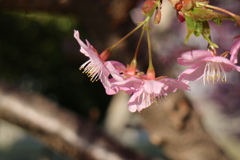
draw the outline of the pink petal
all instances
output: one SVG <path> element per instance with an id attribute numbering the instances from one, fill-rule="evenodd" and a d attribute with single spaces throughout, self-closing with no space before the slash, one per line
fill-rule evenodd
<path id="1" fill-rule="evenodd" d="M 111 75 L 115 81 L 119 81 L 124 80 L 122 76 L 122 75 L 119 74 L 123 71 L 120 69 L 126 69 L 126 67 L 121 63 L 117 61 L 107 61 L 105 64 L 106 67 L 109 71 Z"/>
<path id="2" fill-rule="evenodd" d="M 112 85 L 119 88 L 119 90 L 121 90 L 127 92 L 129 94 L 133 94 L 131 93 L 135 92 L 140 89 L 143 83 L 142 80 L 138 79 L 140 78 L 132 77 L 130 77 L 124 80 L 121 80 L 113 82 Z"/>
<path id="3" fill-rule="evenodd" d="M 238 66 L 237 66 L 232 62 L 228 59 L 224 57 L 219 56 L 216 56 L 212 57 L 207 57 L 202 60 L 207 63 L 208 62 L 210 62 L 221 63 L 221 64 L 226 72 L 229 72 L 233 70 L 238 70 Z"/>
<path id="4" fill-rule="evenodd" d="M 204 63 L 199 66 L 195 66 L 191 68 L 187 69 L 180 74 L 178 78 L 181 82 L 182 81 L 187 84 L 190 82 L 188 81 L 194 81 L 200 79 L 204 73 L 205 65 L 205 63 Z"/>
<path id="5" fill-rule="evenodd" d="M 138 91 L 133 94 L 130 98 L 128 104 L 128 110 L 131 112 L 136 112 L 137 110 L 139 111 L 138 107 L 139 108 L 141 108 L 140 111 L 142 108 L 146 108 L 146 106 L 144 106 L 143 99 L 139 99 L 139 98 L 143 91 L 143 89 L 142 89 Z"/>
<path id="6" fill-rule="evenodd" d="M 238 61 L 238 52 L 240 48 L 240 38 L 234 42 L 231 48 L 230 53 L 231 54 L 230 61 L 236 64 Z"/>
<path id="7" fill-rule="evenodd" d="M 134 93 L 133 94 L 130 99 L 128 105 L 129 105 L 129 109 L 131 112 L 135 112 L 136 110 L 139 112 L 143 109 L 149 107 L 157 98 L 155 97 L 158 97 L 165 96 L 162 90 L 164 90 L 163 89 L 165 85 L 161 82 L 154 80 L 144 80 L 143 79 L 144 83 L 141 88 Z"/>
<path id="8" fill-rule="evenodd" d="M 195 65 L 201 63 L 201 60 L 206 57 L 212 57 L 212 55 L 209 51 L 203 50 L 193 50 L 188 52 L 182 53 L 181 58 L 180 56 L 177 60 L 178 63 L 183 65 L 190 66 Z"/>
<path id="9" fill-rule="evenodd" d="M 144 91 L 150 94 L 155 93 L 153 94 L 157 95 L 161 94 L 161 91 L 164 86 L 164 84 L 162 82 L 154 80 L 144 80 L 144 86 L 143 84 Z"/>
<path id="10" fill-rule="evenodd" d="M 80 50 L 81 54 L 82 52 L 85 56 L 89 57 L 89 55 L 87 51 L 85 50 L 88 48 L 86 44 L 82 42 L 79 36 L 79 32 L 76 30 L 74 30 L 74 37 L 78 42 L 81 47 Z"/>
<path id="11" fill-rule="evenodd" d="M 128 94 L 132 94 L 132 92 L 134 92 L 140 88 L 143 82 L 138 78 L 132 76 L 126 79 L 123 78 L 124 75 L 120 75 L 117 69 L 119 67 L 124 68 L 125 66 L 119 62 L 115 61 L 107 61 L 105 64 L 106 67 L 110 73 L 111 77 L 112 75 L 111 82 L 111 87 L 113 91 L 111 94 L 115 94 L 114 91 L 119 92 L 117 91 L 122 90 L 128 93 Z M 108 92 L 109 94 L 111 93 L 109 92 Z"/>
<path id="12" fill-rule="evenodd" d="M 146 97 L 146 92 L 145 94 L 143 89 L 142 89 L 140 90 L 139 91 L 134 93 L 130 99 L 128 104 L 129 106 L 129 111 L 136 111 L 136 109 L 139 113 L 142 109 L 149 107 L 152 103 L 152 100 L 151 100 Z M 133 96 L 133 100 L 131 103 L 131 99 Z"/>
<path id="13" fill-rule="evenodd" d="M 175 79 L 169 78 L 165 78 L 160 81 L 162 82 L 166 85 L 169 86 L 167 91 L 169 92 L 173 92 L 177 89 L 186 90 L 190 90 L 190 87 L 186 84 L 181 81 Z"/>

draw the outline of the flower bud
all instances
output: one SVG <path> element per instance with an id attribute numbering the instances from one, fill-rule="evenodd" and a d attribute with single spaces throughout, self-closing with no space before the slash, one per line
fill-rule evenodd
<path id="1" fill-rule="evenodd" d="M 179 21 L 180 23 L 181 21 L 181 23 L 185 21 L 185 19 L 184 14 L 180 11 L 177 12 L 177 17 Z"/>
<path id="2" fill-rule="evenodd" d="M 148 15 L 153 9 L 156 9 L 153 7 L 157 7 L 154 5 L 156 4 L 155 1 L 150 0 L 146 0 L 148 1 L 145 1 L 142 7 L 142 11 L 144 15 Z"/>
<path id="3" fill-rule="evenodd" d="M 155 12 L 154 21 L 154 23 L 159 24 L 161 20 L 161 9 L 159 8 L 157 8 Z"/>

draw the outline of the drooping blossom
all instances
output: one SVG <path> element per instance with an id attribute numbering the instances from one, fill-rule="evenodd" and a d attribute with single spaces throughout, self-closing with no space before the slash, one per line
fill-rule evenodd
<path id="1" fill-rule="evenodd" d="M 133 94 L 130 98 L 129 102 L 128 103 L 128 107 L 129 111 L 134 112 L 138 111 L 139 112 L 143 109 L 148 107 L 153 103 L 157 102 L 160 98 L 167 96 L 167 94 L 171 92 L 175 92 L 178 89 L 185 90 L 189 90 L 189 86 L 182 82 L 174 79 L 168 78 L 164 78 L 158 77 L 160 78 L 152 79 L 142 79 L 143 83 L 137 91 L 133 93 Z"/>
<path id="2" fill-rule="evenodd" d="M 80 46 L 80 52 L 82 53 L 90 59 L 80 66 L 80 70 L 83 70 L 83 73 L 86 73 L 90 78 L 91 76 L 90 80 L 93 82 L 99 80 L 101 81 L 105 89 L 107 94 L 116 94 L 118 91 L 119 90 L 115 87 L 113 87 L 108 77 L 110 76 L 111 72 L 116 72 L 115 70 L 117 67 L 118 66 L 120 67 L 125 66 L 119 62 L 115 61 L 105 61 L 104 55 L 103 56 L 99 55 L 96 49 L 86 40 L 86 45 L 79 37 L 79 32 L 76 30 L 74 30 L 74 36 L 75 38 L 78 42 Z"/>
<path id="3" fill-rule="evenodd" d="M 173 92 L 174 92 L 178 89 L 185 90 L 189 90 L 189 86 L 186 84 L 178 80 L 173 79 L 164 77 L 159 77 L 155 78 L 155 75 L 153 78 L 152 74 L 148 75 L 149 74 L 145 75 L 142 71 L 140 73 L 138 69 L 132 69 L 136 67 L 131 65 L 127 67 L 122 66 L 122 67 L 117 69 L 113 69 L 115 66 L 111 64 L 110 63 L 108 67 L 111 71 L 111 76 L 110 80 L 112 87 L 119 91 L 120 90 L 124 91 L 129 94 L 131 95 L 130 99 L 128 103 L 128 107 L 129 111 L 134 112 L 138 111 L 139 112 L 143 109 L 148 107 L 153 103 L 158 101 L 161 97 L 165 97 L 168 93 Z"/>
<path id="4" fill-rule="evenodd" d="M 138 111 L 139 112 L 143 109 L 148 107 L 153 103 L 158 101 L 161 97 L 165 97 L 168 93 L 173 92 L 174 92 L 178 89 L 187 90 L 189 90 L 189 86 L 186 84 L 180 81 L 174 79 L 162 77 L 159 77 L 154 79 L 150 79 L 145 75 L 137 75 L 135 76 L 131 76 L 125 79 L 118 81 L 113 82 L 113 85 L 118 87 L 121 91 L 123 88 L 126 92 L 128 87 L 129 91 L 130 89 L 132 94 L 128 103 L 128 108 L 130 112 L 134 112 Z"/>
<path id="5" fill-rule="evenodd" d="M 205 50 L 195 50 L 183 53 L 177 60 L 179 64 L 187 66 L 192 66 L 191 68 L 187 69 L 180 74 L 178 78 L 186 83 L 189 83 L 189 81 L 194 81 L 202 78 L 205 86 L 206 82 L 211 83 L 209 82 L 215 83 L 213 82 L 221 80 L 224 82 L 227 80 L 225 71 L 226 72 L 230 72 L 236 69 L 239 73 L 240 71 L 240 67 L 236 65 L 237 61 L 237 57 L 240 46 L 240 41 L 238 40 L 233 44 L 231 49 L 230 52 L 230 56 L 231 54 L 230 60 L 225 57 L 224 54 L 221 56 L 214 55 L 212 52 Z"/>

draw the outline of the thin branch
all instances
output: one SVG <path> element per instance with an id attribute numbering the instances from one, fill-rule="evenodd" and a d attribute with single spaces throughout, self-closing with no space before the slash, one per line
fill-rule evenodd
<path id="1" fill-rule="evenodd" d="M 114 160 L 124 160 L 128 159 L 147 160 L 151 159 L 150 157 L 146 157 L 142 155 L 137 154 L 130 150 L 125 148 L 104 133 L 93 124 L 86 120 L 81 119 L 76 115 L 52 102 L 43 97 L 43 96 L 31 93 L 27 93 L 8 86 L 6 84 L 0 83 L 0 118 L 6 120 L 23 128 L 30 133 L 38 138 L 48 146 L 61 153 L 63 153 L 76 160 L 84 159 L 91 160 L 105 160 L 109 159 Z"/>

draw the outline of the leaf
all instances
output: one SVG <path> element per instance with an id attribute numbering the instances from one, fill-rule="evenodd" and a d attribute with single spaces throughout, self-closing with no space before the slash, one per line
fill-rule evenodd
<path id="1" fill-rule="evenodd" d="M 195 30 L 194 23 L 195 22 L 188 17 L 186 17 L 185 20 L 186 20 L 187 28 L 187 34 L 185 39 L 185 43 L 188 43 L 188 41 L 190 37 Z"/>
<path id="2" fill-rule="evenodd" d="M 181 11 L 184 13 L 184 16 L 191 17 L 191 19 L 195 20 L 196 21 L 207 21 L 214 20 L 218 19 L 219 21 L 225 19 L 231 19 L 230 16 L 227 16 L 223 14 L 216 12 L 212 11 L 214 10 L 203 8 L 197 8 L 196 7 L 192 8 L 193 9 L 187 11 L 185 10 Z"/>
<path id="3" fill-rule="evenodd" d="M 208 22 L 208 21 L 212 20 L 218 25 L 220 25 L 222 23 L 222 19 L 225 18 L 229 18 L 219 13 L 213 11 L 209 9 L 201 8 L 193 8 L 193 9 L 186 11 L 184 10 L 183 12 L 186 20 L 187 28 L 188 31 L 185 39 L 185 43 L 188 43 L 188 41 L 193 32 L 195 36 L 198 37 L 201 35 L 202 35 L 207 42 L 211 45 L 216 48 L 218 47 L 217 44 L 216 44 L 211 41 L 210 34 L 210 28 Z"/>

